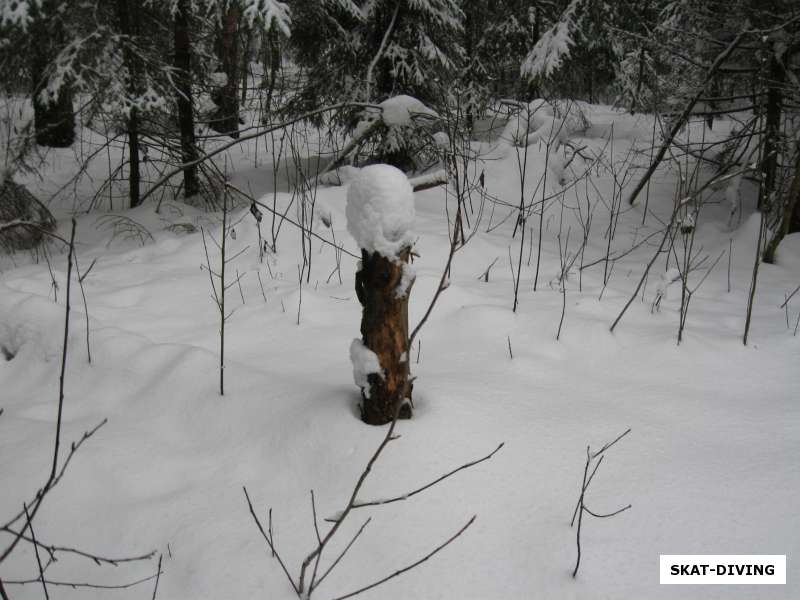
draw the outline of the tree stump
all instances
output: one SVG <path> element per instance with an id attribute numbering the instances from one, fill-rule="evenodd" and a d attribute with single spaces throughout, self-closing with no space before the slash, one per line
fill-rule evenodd
<path id="1" fill-rule="evenodd" d="M 410 255 L 410 248 L 403 249 L 397 259 L 389 259 L 375 252 L 370 253 L 362 249 L 362 268 L 356 275 L 356 293 L 363 308 L 360 330 L 363 344 L 377 356 L 382 372 L 367 374 L 368 388 L 362 387 L 362 420 L 368 424 L 379 425 L 391 422 L 399 405 L 401 418 L 411 418 L 412 385 L 409 380 L 408 315 L 409 292 L 414 280 L 404 275 Z"/>
<path id="2" fill-rule="evenodd" d="M 411 387 L 409 361 L 408 301 L 415 274 L 409 264 L 414 237 L 410 230 L 414 220 L 414 192 L 406 175 L 395 167 L 384 164 L 376 164 L 359 169 L 348 189 L 346 212 L 348 230 L 361 248 L 362 259 L 355 280 L 356 293 L 362 307 L 361 338 L 353 341 L 350 351 L 354 380 L 362 392 L 362 418 L 366 423 L 378 425 L 391 422 L 397 415 L 406 419 L 411 416 Z"/>

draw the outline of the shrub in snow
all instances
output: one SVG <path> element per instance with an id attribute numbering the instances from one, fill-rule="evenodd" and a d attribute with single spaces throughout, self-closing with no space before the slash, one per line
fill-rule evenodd
<path id="1" fill-rule="evenodd" d="M 9 180 L 5 180 L 0 185 L 0 248 L 10 251 L 33 248 L 42 242 L 47 232 L 55 229 L 55 220 L 49 210 L 24 187 Z"/>
<path id="2" fill-rule="evenodd" d="M 440 122 L 439 115 L 419 100 L 408 95 L 398 95 L 379 103 L 379 108 L 369 108 L 363 113 L 354 130 L 354 139 L 361 139 L 371 160 L 396 166 L 404 171 L 410 171 L 429 167 L 438 160 L 437 143 L 437 126 Z"/>

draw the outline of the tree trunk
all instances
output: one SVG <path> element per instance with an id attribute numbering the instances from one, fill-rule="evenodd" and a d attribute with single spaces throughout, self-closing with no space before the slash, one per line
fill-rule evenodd
<path id="1" fill-rule="evenodd" d="M 531 43 L 530 47 L 533 48 L 539 40 L 541 36 L 541 14 L 540 3 L 536 1 L 534 17 L 534 21 L 531 32 Z M 533 80 L 529 80 L 525 82 L 525 96 L 527 103 L 539 97 L 539 93 L 538 78 Z"/>
<path id="2" fill-rule="evenodd" d="M 134 208 L 140 204 L 140 180 L 139 116 L 135 106 L 131 108 L 127 122 L 127 126 L 129 157 L 129 193 L 130 207 Z M 138 12 L 130 10 L 130 0 L 117 0 L 117 8 L 120 31 L 124 36 L 132 37 L 138 35 Z M 127 85 L 127 93 L 134 98 L 138 93 L 137 79 L 139 70 L 137 62 L 137 58 L 127 45 L 122 55 L 128 71 L 129 79 Z"/>
<path id="3" fill-rule="evenodd" d="M 264 45 L 264 70 L 269 64 L 269 74 L 267 92 L 264 106 L 267 115 L 271 115 L 271 108 L 273 96 L 275 91 L 278 74 L 281 66 L 281 50 L 277 32 L 273 26 L 265 33 L 266 39 Z M 272 119 L 266 118 L 262 115 L 262 123 L 268 123 Z"/>
<path id="4" fill-rule="evenodd" d="M 195 162 L 198 157 L 195 136 L 192 94 L 191 53 L 191 46 L 189 33 L 190 21 L 191 0 L 178 0 L 178 4 L 174 19 L 174 57 L 177 74 L 176 80 L 178 116 L 180 135 L 182 160 L 183 164 Z M 199 190 L 198 168 L 195 163 L 184 168 L 184 196 L 188 198 L 197 194 Z"/>
<path id="5" fill-rule="evenodd" d="M 239 136 L 239 100 L 238 87 L 239 79 L 238 75 L 239 67 L 238 53 L 239 7 L 236 1 L 230 3 L 223 20 L 222 29 L 219 33 L 217 43 L 217 52 L 222 71 L 226 76 L 226 83 L 215 94 L 214 100 L 218 107 L 210 124 L 215 131 L 228 135 L 237 140 Z"/>
<path id="6" fill-rule="evenodd" d="M 761 169 L 763 176 L 758 205 L 759 210 L 769 210 L 771 202 L 776 191 L 778 156 L 780 145 L 780 131 L 782 107 L 782 88 L 785 77 L 783 68 L 776 53 L 777 48 L 773 48 L 769 66 L 765 126 L 765 133 Z"/>
<path id="7" fill-rule="evenodd" d="M 31 66 L 35 135 L 37 144 L 48 147 L 62 148 L 71 146 L 75 139 L 75 119 L 73 109 L 73 95 L 69 82 L 63 83 L 55 97 L 41 98 L 41 92 L 47 88 L 48 77 L 52 64 L 64 42 L 64 32 L 61 17 L 53 16 L 54 8 L 47 10 L 43 7 L 41 13 L 32 28 Z"/>
<path id="8" fill-rule="evenodd" d="M 141 180 L 140 169 L 139 118 L 137 108 L 132 108 L 130 114 L 128 121 L 128 143 L 130 160 L 129 177 L 129 191 L 130 207 L 135 208 L 141 203 L 140 184 Z"/>
<path id="9" fill-rule="evenodd" d="M 763 259 L 765 263 L 774 264 L 777 249 L 780 243 L 785 236 L 790 233 L 800 232 L 800 143 L 798 143 L 796 150 L 794 176 L 790 187 L 789 192 L 784 204 L 784 208 L 781 220 L 776 231 L 765 249 Z"/>
<path id="10" fill-rule="evenodd" d="M 246 103 L 249 81 L 250 70 L 251 48 L 253 40 L 253 29 L 250 27 L 246 27 L 243 35 L 242 36 L 242 45 L 243 55 L 241 61 L 241 91 L 240 106 L 244 107 Z"/>
<path id="11" fill-rule="evenodd" d="M 791 190 L 790 208 L 789 211 L 791 215 L 788 228 L 788 233 L 796 233 L 800 232 L 800 161 L 798 161 L 798 166 L 795 173 Z"/>
<path id="12" fill-rule="evenodd" d="M 410 418 L 412 386 L 409 376 L 408 362 L 409 358 L 408 337 L 408 302 L 411 285 L 399 298 L 397 291 L 402 281 L 404 265 L 409 260 L 410 248 L 401 252 L 398 260 L 393 260 L 376 253 L 369 253 L 362 249 L 362 268 L 356 275 L 356 293 L 363 307 L 361 330 L 363 344 L 377 355 L 383 374 L 368 374 L 369 388 L 368 393 L 362 389 L 362 420 L 368 424 L 381 425 L 392 421 L 399 405 L 401 418 Z"/>
<path id="13" fill-rule="evenodd" d="M 644 78 L 645 56 L 645 47 L 642 45 L 639 52 L 639 65 L 636 88 L 632 101 L 630 109 L 631 114 L 635 114 L 639 107 L 639 102 Z"/>
<path id="14" fill-rule="evenodd" d="M 463 42 L 464 53 L 467 66 L 464 73 L 464 88 L 469 92 L 468 101 L 466 108 L 466 124 L 467 130 L 471 132 L 473 130 L 475 117 L 474 110 L 475 108 L 474 103 L 475 99 L 473 86 L 475 83 L 475 64 L 476 58 L 475 43 L 479 38 L 480 34 L 476 29 L 476 21 L 481 22 L 481 16 L 482 3 L 474 0 L 465 7 L 464 11 Z"/>

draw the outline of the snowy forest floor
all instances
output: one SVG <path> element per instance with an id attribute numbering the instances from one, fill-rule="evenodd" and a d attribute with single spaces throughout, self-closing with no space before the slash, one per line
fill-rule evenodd
<path id="1" fill-rule="evenodd" d="M 778 265 L 761 265 L 749 346 L 741 340 L 759 224 L 751 191 L 744 186 L 741 211 L 730 224 L 723 191 L 702 210 L 695 243 L 709 259 L 693 276 L 695 284 L 718 255 L 724 256 L 692 298 L 683 343 L 676 345 L 681 283 L 671 284 L 658 312 L 650 309 L 666 260 L 659 257 L 643 293 L 612 335 L 608 328 L 633 291 L 660 239 L 658 235 L 617 261 L 604 291 L 602 262 L 568 278 L 563 332 L 556 338 L 563 302 L 558 286 L 560 202 L 545 211 L 539 284 L 533 292 L 538 216 L 531 217 L 533 247 L 524 246 L 519 305 L 514 314 L 509 248 L 516 268 L 520 238 L 511 239 L 515 216 L 488 233 L 490 205 L 477 234 L 455 258 L 448 287 L 412 350 L 415 416 L 397 425 L 401 438 L 389 446 L 367 481 L 362 499 L 400 495 L 506 442 L 494 457 L 405 502 L 358 510 L 321 567 L 327 566 L 369 515 L 373 522 L 314 597 L 335 598 L 388 574 L 432 550 L 476 514 L 476 524 L 432 560 L 361 597 L 376 599 L 788 599 L 800 596 L 796 558 L 800 553 L 800 378 L 800 337 L 792 336 L 800 298 L 789 301 L 789 328 L 781 304 L 800 281 L 800 235 L 789 236 L 780 247 Z M 226 327 L 225 396 L 218 394 L 218 325 L 200 233 L 185 234 L 167 225 L 186 222 L 219 235 L 220 216 L 167 200 L 158 215 L 150 202 L 124 213 L 151 232 L 143 245 L 98 226 L 98 213 L 78 215 L 77 252 L 82 271 L 98 259 L 84 282 L 89 315 L 92 363 L 88 363 L 81 292 L 73 285 L 63 438 L 72 441 L 106 417 L 109 421 L 81 450 L 36 519 L 36 536 L 47 543 L 77 546 L 103 555 L 124 556 L 154 550 L 164 555 L 157 597 L 162 600 L 279 599 L 295 596 L 250 518 L 241 486 L 246 485 L 262 519 L 271 506 L 276 544 L 293 575 L 315 543 L 309 491 L 313 489 L 321 517 L 340 511 L 385 430 L 360 423 L 347 348 L 359 331 L 360 306 L 354 292 L 355 259 L 342 255 L 340 284 L 333 248 L 314 239 L 309 283 L 298 284 L 300 232 L 285 223 L 275 252 L 259 262 L 256 225 L 243 204 L 235 210 L 231 255 L 246 248 L 229 268 L 243 277 L 228 293 L 229 306 L 236 309 Z M 54 303 L 48 266 L 23 256 L 4 260 L 0 283 L 0 342 L 16 354 L 0 367 L 0 521 L 21 508 L 50 471 L 63 330 L 66 252 L 51 259 L 59 296 Z M 659 586 L 658 554 L 787 554 L 787 586 Z M 416 193 L 417 275 L 409 306 L 412 327 L 421 318 L 438 284 L 449 246 L 444 187 Z M 592 106 L 592 130 L 572 140 L 621 162 L 631 145 L 649 146 L 653 120 Z M 669 220 L 677 172 L 665 167 L 652 180 L 646 224 L 641 205 L 620 214 L 611 252 L 621 254 Z M 587 444 L 597 448 L 630 427 L 633 431 L 610 450 L 587 495 L 592 510 L 607 513 L 629 503 L 633 508 L 611 519 L 586 519 L 582 531 L 583 558 L 577 579 L 570 578 L 577 548 L 570 520 L 579 492 Z M 481 149 L 487 191 L 512 206 L 495 206 L 492 226 L 516 211 L 520 193 L 515 148 L 485 142 Z M 47 571 L 53 580 L 119 584 L 153 574 L 157 560 L 109 568 L 67 555 Z M 613 174 L 599 166 L 592 172 L 594 218 L 584 262 L 606 256 L 608 216 Z M 236 184 L 261 196 L 271 191 L 268 155 L 254 166 L 254 141 L 227 154 Z M 356 253 L 344 219 L 346 187 L 329 187 L 317 191 L 318 213 L 330 214 L 336 239 Z M 32 186 L 43 199 L 74 173 L 74 156 L 52 151 L 43 179 Z M 123 591 L 58 588 L 52 598 L 150 598 L 152 581 Z M 35 578 L 38 572 L 32 550 L 20 549 L 0 572 L 5 581 Z M 529 151 L 526 197 L 530 196 L 544 168 L 544 148 L 533 144 Z M 562 230 L 574 252 L 581 236 L 574 213 L 567 209 Z M 7 586 L 13 600 L 40 598 L 40 585 Z M 69 236 L 70 203 L 54 204 L 61 236 Z M 317 220 L 314 230 L 329 240 L 332 232 Z M 487 283 L 478 277 L 497 258 Z M 608 145 L 610 124 L 615 124 L 614 146 Z M 279 192 L 278 204 L 285 206 L 291 196 Z M 732 245 L 729 292 L 727 253 Z M 564 201 L 575 207 L 574 191 Z"/>

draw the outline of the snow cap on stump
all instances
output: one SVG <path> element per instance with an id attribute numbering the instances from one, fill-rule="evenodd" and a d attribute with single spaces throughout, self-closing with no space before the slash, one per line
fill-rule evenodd
<path id="1" fill-rule="evenodd" d="M 347 218 L 347 228 L 360 247 L 370 253 L 377 253 L 387 258 L 397 258 L 401 250 L 412 245 L 413 239 L 410 230 L 415 216 L 413 190 L 406 175 L 395 167 L 384 164 L 377 164 L 362 168 L 351 181 L 347 196 L 346 214 Z"/>

